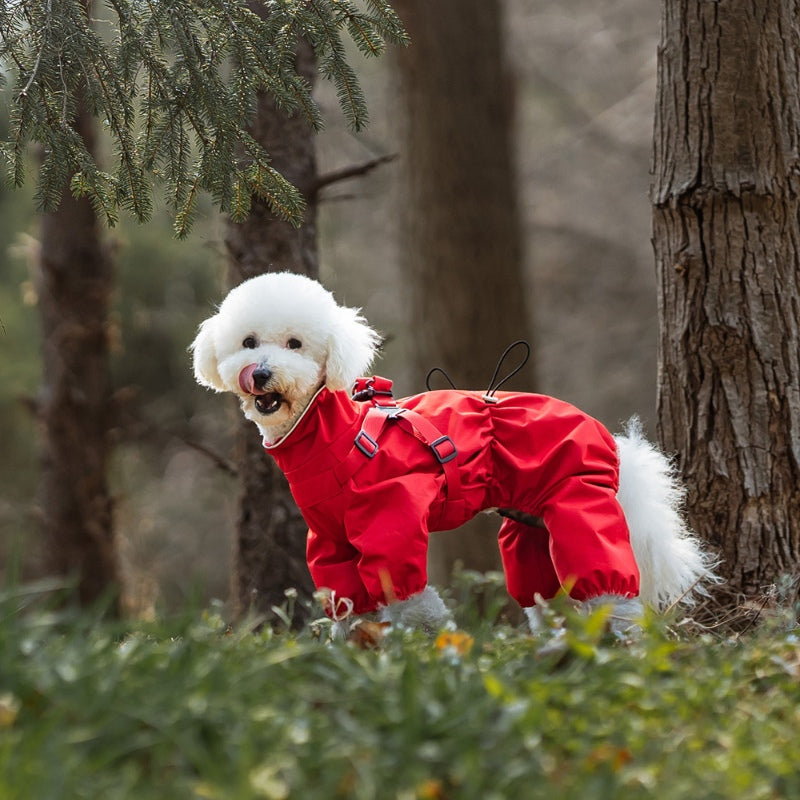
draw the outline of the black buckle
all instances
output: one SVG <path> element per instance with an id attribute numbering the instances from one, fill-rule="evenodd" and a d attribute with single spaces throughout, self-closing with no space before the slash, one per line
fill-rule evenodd
<path id="1" fill-rule="evenodd" d="M 359 391 L 354 392 L 351 396 L 352 401 L 363 402 L 370 400 L 375 396 L 393 398 L 393 393 L 391 389 L 376 389 L 371 381 Z"/>
<path id="2" fill-rule="evenodd" d="M 458 451 L 452 439 L 448 436 L 444 435 L 429 445 L 440 464 L 444 464 L 454 459 L 457 455 Z M 439 446 L 448 443 L 452 451 L 444 455 L 439 452 Z"/>
<path id="3" fill-rule="evenodd" d="M 377 441 L 370 436 L 362 429 L 355 438 L 354 443 L 357 448 L 367 457 L 371 459 L 375 456 L 379 448 Z M 366 440 L 367 444 L 363 443 Z"/>

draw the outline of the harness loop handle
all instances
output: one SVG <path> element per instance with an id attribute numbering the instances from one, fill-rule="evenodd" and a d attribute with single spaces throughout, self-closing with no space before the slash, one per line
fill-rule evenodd
<path id="1" fill-rule="evenodd" d="M 457 389 L 456 388 L 455 384 L 443 368 L 439 367 L 432 367 L 427 374 L 425 381 L 426 387 L 428 391 L 431 391 L 431 379 L 434 374 L 438 372 L 442 374 L 453 390 Z"/>
<path id="2" fill-rule="evenodd" d="M 524 340 L 517 340 L 508 346 L 501 356 L 496 367 L 488 388 L 484 396 L 486 398 L 492 398 L 499 388 L 516 374 L 521 371 L 529 359 L 531 351 L 529 343 Z M 513 370 L 497 382 L 498 375 L 505 360 L 517 346 L 522 346 L 525 350 L 525 354 L 521 361 Z"/>
<path id="3" fill-rule="evenodd" d="M 502 354 L 493 373 L 489 386 L 483 397 L 491 402 L 498 389 L 515 375 L 521 371 L 530 358 L 531 349 L 529 343 L 525 340 L 517 340 L 509 345 Z M 497 382 L 498 375 L 506 358 L 510 355 L 513 350 L 520 346 L 524 347 L 525 353 L 520 363 L 509 373 Z M 443 376 L 452 389 L 458 389 L 455 384 L 443 368 L 434 366 L 427 374 L 425 384 L 428 391 L 432 391 L 431 379 L 438 372 Z"/>

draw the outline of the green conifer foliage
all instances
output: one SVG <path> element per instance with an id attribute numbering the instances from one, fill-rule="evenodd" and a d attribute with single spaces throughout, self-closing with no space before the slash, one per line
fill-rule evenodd
<path id="1" fill-rule="evenodd" d="M 239 221 L 247 215 L 253 193 L 265 199 L 275 214 L 299 225 L 305 205 L 299 192 L 271 166 L 269 154 L 246 133 L 260 91 L 268 92 L 287 114 L 302 114 L 316 130 L 324 124 L 308 83 L 295 72 L 295 50 L 301 37 L 313 44 L 322 75 L 333 82 L 347 123 L 356 131 L 367 123 L 364 95 L 344 49 L 349 36 L 363 55 L 380 56 L 388 43 L 405 44 L 407 36 L 388 0 L 265 0 L 266 17 L 254 13 L 247 0 L 110 0 L 95 3 L 89 16 L 81 0 L 0 0 L 0 53 L 2 90 L 11 94 L 12 123 L 7 140 L 0 144 L 0 156 L 14 185 L 24 182 L 28 147 L 35 142 L 44 151 L 37 178 L 37 203 L 41 209 L 55 209 L 67 184 L 75 195 L 89 197 L 99 217 L 113 225 L 121 208 L 143 221 L 151 215 L 154 186 L 160 183 L 175 214 L 175 231 L 182 237 L 191 227 L 200 193 L 208 192 L 220 209 Z M 110 169 L 100 167 L 73 128 L 76 104 L 81 96 L 114 144 Z"/>

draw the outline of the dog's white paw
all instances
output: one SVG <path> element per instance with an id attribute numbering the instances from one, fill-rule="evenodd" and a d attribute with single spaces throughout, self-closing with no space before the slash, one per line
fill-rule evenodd
<path id="1" fill-rule="evenodd" d="M 397 626 L 422 629 L 428 632 L 435 632 L 445 626 L 451 619 L 450 613 L 437 591 L 432 586 L 428 585 L 420 592 L 403 601 L 396 602 L 382 608 L 379 615 L 379 620 Z"/>
<path id="2" fill-rule="evenodd" d="M 538 604 L 533 606 L 524 608 L 523 610 L 525 614 L 530 632 L 535 635 L 539 635 L 544 633 L 557 627 L 563 629 L 559 624 L 552 624 L 548 618 L 546 610 L 542 605 Z"/>
<path id="3" fill-rule="evenodd" d="M 621 638 L 635 637 L 641 635 L 641 623 L 644 612 L 643 604 L 638 597 L 628 598 L 617 595 L 606 594 L 587 600 L 580 605 L 590 612 L 602 607 L 611 606 L 608 622 L 610 631 Z"/>
<path id="4" fill-rule="evenodd" d="M 579 609 L 590 613 L 601 607 L 611 606 L 608 622 L 610 631 L 622 639 L 641 635 L 641 622 L 644 611 L 643 604 L 639 598 L 628 598 L 611 594 L 605 594 L 576 604 Z M 548 632 L 558 635 L 563 634 L 563 619 L 551 612 L 546 601 L 540 600 L 536 605 L 524 609 L 530 630 L 535 636 Z"/>
<path id="5" fill-rule="evenodd" d="M 346 641 L 350 635 L 352 627 L 352 619 L 343 619 L 341 620 L 334 620 L 331 625 L 330 632 L 331 639 L 335 641 Z"/>

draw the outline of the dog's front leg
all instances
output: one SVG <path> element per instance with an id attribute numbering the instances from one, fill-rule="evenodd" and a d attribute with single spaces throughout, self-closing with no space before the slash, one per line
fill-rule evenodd
<path id="1" fill-rule="evenodd" d="M 418 628 L 430 633 L 436 632 L 446 625 L 451 619 L 450 613 L 443 601 L 434 587 L 427 585 L 422 591 L 402 601 L 398 601 L 382 608 L 379 614 L 380 621 L 411 628 Z"/>

